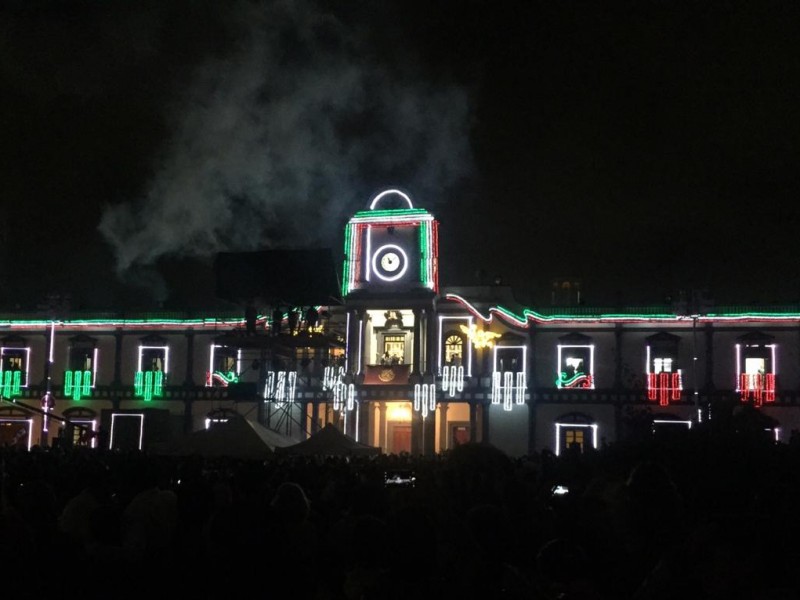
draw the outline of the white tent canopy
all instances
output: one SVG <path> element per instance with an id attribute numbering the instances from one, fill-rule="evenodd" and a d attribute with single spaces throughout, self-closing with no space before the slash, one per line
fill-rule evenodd
<path id="1" fill-rule="evenodd" d="M 214 424 L 208 429 L 194 432 L 184 437 L 177 445 L 175 454 L 184 456 L 193 455 L 198 455 L 210 457 L 221 457 L 226 456 L 234 458 L 257 459 L 266 459 L 273 455 L 277 448 L 295 444 L 296 440 L 278 433 L 242 416 L 235 416 L 230 418 L 226 422 Z"/>

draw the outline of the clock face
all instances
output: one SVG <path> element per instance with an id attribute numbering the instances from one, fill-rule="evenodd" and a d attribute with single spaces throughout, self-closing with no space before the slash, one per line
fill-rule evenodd
<path id="1" fill-rule="evenodd" d="M 398 280 L 405 274 L 408 264 L 408 259 L 406 254 L 399 246 L 392 244 L 388 244 L 379 248 L 373 253 L 372 262 L 372 266 L 375 273 L 381 280 L 389 282 Z"/>
<path id="2" fill-rule="evenodd" d="M 400 266 L 401 260 L 398 254 L 394 252 L 386 252 L 381 258 L 380 264 L 383 269 L 387 272 L 392 273 L 396 271 Z"/>

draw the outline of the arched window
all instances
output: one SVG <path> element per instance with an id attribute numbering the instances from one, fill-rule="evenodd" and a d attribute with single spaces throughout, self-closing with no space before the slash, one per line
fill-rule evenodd
<path id="1" fill-rule="evenodd" d="M 445 364 L 448 365 L 459 366 L 462 364 L 463 354 L 463 348 L 464 340 L 459 334 L 450 334 L 445 340 Z"/>

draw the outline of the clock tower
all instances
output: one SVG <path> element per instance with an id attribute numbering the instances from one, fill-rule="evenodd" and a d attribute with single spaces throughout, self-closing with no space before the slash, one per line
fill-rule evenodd
<path id="1" fill-rule="evenodd" d="M 432 296 L 438 292 L 438 223 L 428 211 L 414 207 L 410 197 L 398 189 L 387 189 L 376 195 L 370 203 L 368 210 L 359 211 L 348 222 L 345 232 L 345 257 L 342 288 L 342 296 L 379 295 L 419 292 L 429 292 Z"/>

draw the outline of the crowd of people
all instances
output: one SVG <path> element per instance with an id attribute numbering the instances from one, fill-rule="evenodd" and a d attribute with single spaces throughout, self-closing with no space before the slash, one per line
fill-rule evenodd
<path id="1" fill-rule="evenodd" d="M 134 597 L 175 594 L 198 598 L 240 597 L 244 594 L 317 600 L 369 600 L 402 598 L 544 600 L 658 600 L 675 598 L 781 600 L 798 597 L 798 534 L 800 443 L 776 443 L 767 437 L 693 429 L 683 434 L 581 450 L 510 457 L 490 445 L 469 442 L 437 456 L 311 457 L 279 456 L 263 461 L 195 456 L 167 456 L 83 448 L 1 448 L 0 560 L 5 574 L 2 588 L 13 597 Z"/>

